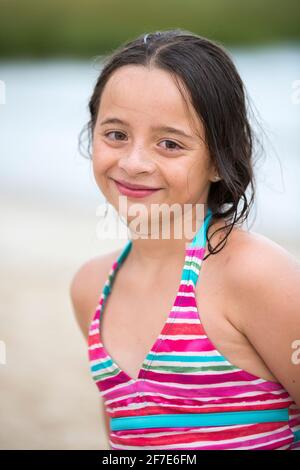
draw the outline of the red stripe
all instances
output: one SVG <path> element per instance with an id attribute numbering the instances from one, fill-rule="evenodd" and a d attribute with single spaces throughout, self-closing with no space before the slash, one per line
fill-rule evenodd
<path id="1" fill-rule="evenodd" d="M 113 435 L 111 437 L 112 442 L 116 444 L 124 444 L 132 446 L 141 445 L 139 446 L 153 445 L 186 444 L 196 441 L 216 441 L 234 439 L 244 437 L 259 437 L 259 434 L 278 430 L 282 428 L 282 423 L 259 423 L 261 424 L 250 425 L 245 427 L 233 428 L 229 427 L 225 430 L 206 432 L 203 430 L 208 428 L 199 427 L 197 432 L 195 427 L 195 432 L 184 432 L 182 428 L 178 428 L 178 431 L 182 430 L 182 433 L 168 435 L 168 428 L 163 429 L 159 428 L 150 430 L 153 432 L 166 432 L 166 436 L 160 436 L 154 437 L 148 436 L 142 437 L 126 437 L 126 431 L 122 436 L 118 437 L 118 431 L 113 431 Z M 186 430 L 192 429 L 187 427 Z M 135 430 L 130 431 L 135 433 Z"/>

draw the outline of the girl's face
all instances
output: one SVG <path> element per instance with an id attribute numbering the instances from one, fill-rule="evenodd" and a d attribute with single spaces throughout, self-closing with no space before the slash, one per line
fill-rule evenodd
<path id="1" fill-rule="evenodd" d="M 151 204 L 168 204 L 169 207 L 176 203 L 182 205 L 187 204 L 206 203 L 210 184 L 215 173 L 208 150 L 204 142 L 204 128 L 192 106 L 188 103 L 188 110 L 182 96 L 171 76 L 161 69 L 132 65 L 127 65 L 116 70 L 105 85 L 101 98 L 93 135 L 92 156 L 94 176 L 100 191 L 118 212 L 120 196 L 124 197 L 120 192 L 114 180 L 124 180 L 129 183 L 138 184 L 161 189 L 141 198 L 127 196 L 127 207 L 135 203 L 143 204 L 151 212 Z"/>

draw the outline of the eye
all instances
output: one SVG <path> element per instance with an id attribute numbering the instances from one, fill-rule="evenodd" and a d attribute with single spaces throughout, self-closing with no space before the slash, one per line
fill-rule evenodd
<path id="1" fill-rule="evenodd" d="M 171 144 L 171 148 L 166 147 L 166 150 L 174 151 L 183 149 L 183 147 L 178 144 L 174 141 L 167 139 L 161 142 L 169 142 L 167 143 Z M 109 140 L 122 140 L 120 141 L 124 140 L 122 139 L 115 138 L 111 139 L 108 137 L 110 134 L 115 134 L 117 135 L 126 137 L 126 136 L 123 132 L 119 131 L 111 131 L 104 134 L 104 136 L 109 138 Z"/>
<path id="2" fill-rule="evenodd" d="M 119 131 L 111 131 L 109 132 L 108 132 L 104 134 L 105 136 L 105 137 L 109 135 L 110 134 L 117 134 L 125 136 L 125 134 Z M 112 140 L 120 140 L 118 139 L 109 139 Z"/>
<path id="3" fill-rule="evenodd" d="M 168 142 L 175 146 L 177 146 L 177 148 L 173 147 L 174 148 L 170 147 L 172 148 L 167 148 L 167 150 L 171 150 L 171 151 L 175 150 L 179 150 L 184 148 L 175 142 L 171 140 L 165 140 L 161 142 Z"/>

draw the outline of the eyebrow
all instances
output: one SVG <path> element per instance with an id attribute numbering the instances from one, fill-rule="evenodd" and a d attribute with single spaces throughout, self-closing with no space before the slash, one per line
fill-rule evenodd
<path id="1" fill-rule="evenodd" d="M 182 130 L 173 127 L 167 126 L 152 126 L 151 129 L 153 131 L 161 131 L 181 136 L 189 139 L 193 139 L 194 138 L 190 135 L 189 135 Z M 107 118 L 100 122 L 100 125 L 111 124 L 117 124 L 126 125 L 130 127 L 129 123 L 118 118 Z"/>

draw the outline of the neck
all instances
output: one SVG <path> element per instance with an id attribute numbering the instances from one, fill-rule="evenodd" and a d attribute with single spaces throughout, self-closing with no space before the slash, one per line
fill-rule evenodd
<path id="1" fill-rule="evenodd" d="M 194 205 L 188 218 L 189 222 L 188 229 L 184 228 L 184 219 L 183 217 L 181 231 L 179 224 L 178 232 L 175 236 L 174 224 L 174 220 L 170 221 L 170 230 L 165 230 L 165 236 L 160 226 L 158 239 L 151 237 L 151 232 L 146 233 L 146 237 L 144 239 L 140 233 L 138 239 L 136 233 L 130 232 L 133 234 L 131 252 L 129 258 L 132 267 L 138 267 L 139 270 L 150 272 L 154 274 L 159 272 L 164 266 L 168 269 L 171 269 L 173 265 L 178 265 L 178 261 L 183 264 L 187 248 L 198 232 L 203 224 L 207 213 L 207 205 L 202 203 L 200 212 L 195 210 Z"/>

